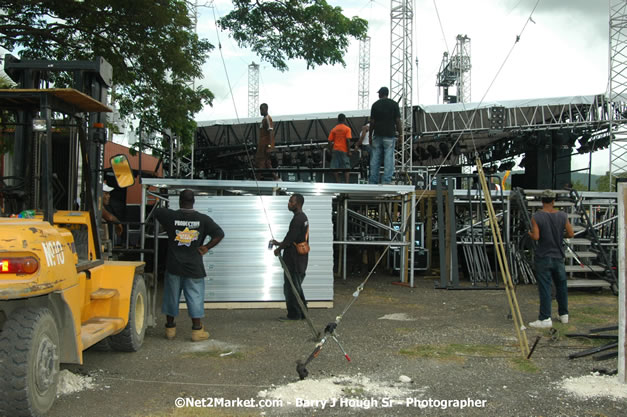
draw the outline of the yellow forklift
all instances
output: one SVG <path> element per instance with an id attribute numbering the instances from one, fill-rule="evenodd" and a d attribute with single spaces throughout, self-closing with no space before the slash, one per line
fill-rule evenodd
<path id="1" fill-rule="evenodd" d="M 14 114 L 15 138 L 14 175 L 3 177 L 0 186 L 3 214 L 0 218 L 0 416 L 37 416 L 45 414 L 51 407 L 56 397 L 60 363 L 82 364 L 84 350 L 98 343 L 106 343 L 116 351 L 137 351 L 142 346 L 146 327 L 154 324 L 154 291 L 156 287 L 151 274 L 144 274 L 145 262 L 108 260 L 103 249 L 101 211 L 103 142 L 103 114 L 111 111 L 101 95 L 110 84 L 110 65 L 100 58 L 93 62 L 71 62 L 49 61 L 25 62 L 6 56 L 5 71 L 23 88 L 0 90 L 0 110 Z M 57 209 L 62 203 L 55 196 L 58 192 L 58 175 L 52 171 L 53 131 L 57 134 L 64 131 L 75 132 L 80 180 L 74 184 L 82 201 L 66 210 Z M 87 94 L 75 88 L 37 88 L 41 83 L 29 86 L 25 81 L 47 73 L 51 67 L 71 71 L 79 80 L 73 86 L 89 85 L 99 94 Z M 127 158 L 119 154 L 110 160 L 120 187 L 132 185 L 134 180 Z M 23 66 L 31 68 L 24 78 Z"/>

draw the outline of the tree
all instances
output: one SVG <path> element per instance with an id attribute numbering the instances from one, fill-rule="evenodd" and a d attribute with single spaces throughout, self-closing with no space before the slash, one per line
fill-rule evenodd
<path id="1" fill-rule="evenodd" d="M 341 8 L 329 6 L 325 0 L 260 1 L 256 0 L 233 0 L 234 10 L 219 20 L 219 24 L 222 28 L 230 30 L 234 39 L 243 47 L 249 47 L 262 58 L 281 71 L 287 70 L 286 58 L 304 58 L 309 68 L 318 65 L 340 63 L 345 66 L 343 55 L 349 43 L 349 36 L 360 38 L 367 34 L 367 21 L 357 17 L 350 19 L 344 16 Z"/>
<path id="2" fill-rule="evenodd" d="M 597 189 L 600 191 L 605 192 L 612 191 L 614 190 L 610 190 L 610 181 L 609 179 L 610 175 L 609 171 L 606 171 L 606 174 L 598 178 L 597 183 Z M 627 172 L 622 172 L 624 173 L 620 173 L 614 174 L 614 177 L 621 178 L 627 178 Z"/>
<path id="3" fill-rule="evenodd" d="M 121 116 L 139 118 L 148 125 L 171 129 L 175 135 L 181 137 L 185 146 L 190 146 L 196 127 L 193 117 L 206 104 L 211 104 L 214 95 L 208 89 L 201 87 L 192 88 L 190 80 L 202 77 L 202 66 L 213 47 L 207 40 L 197 38 L 190 15 L 194 3 L 189 0 L 59 0 L 55 1 L 5 0 L 0 4 L 0 45 L 9 50 L 19 49 L 22 58 L 61 60 L 89 60 L 101 55 L 112 65 L 115 87 L 113 95 L 120 109 Z M 348 44 L 348 37 L 365 35 L 367 23 L 360 19 L 346 19 L 339 8 L 332 8 L 323 1 L 292 0 L 288 2 L 259 2 L 234 1 L 235 11 L 223 19 L 223 27 L 237 26 L 234 36 L 241 45 L 251 44 L 261 57 L 277 68 L 286 69 L 285 59 L 302 57 L 311 66 L 325 64 L 343 63 L 341 56 Z M 249 39 L 254 34 L 266 36 L 266 41 Z M 293 28 L 284 28 L 284 21 L 292 22 Z"/>
<path id="4" fill-rule="evenodd" d="M 588 191 L 588 187 L 587 184 L 583 184 L 581 181 L 577 180 L 575 180 L 572 185 L 572 188 L 577 191 Z"/>

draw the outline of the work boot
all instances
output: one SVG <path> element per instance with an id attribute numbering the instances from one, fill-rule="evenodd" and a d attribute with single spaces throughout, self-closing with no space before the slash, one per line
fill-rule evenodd
<path id="1" fill-rule="evenodd" d="M 193 329 L 192 328 L 192 333 L 191 338 L 194 342 L 206 340 L 209 338 L 209 332 L 204 330 L 204 326 L 197 330 Z"/>
<path id="2" fill-rule="evenodd" d="M 172 340 L 175 338 L 176 334 L 176 328 L 175 326 L 173 327 L 166 327 L 165 332 L 165 336 L 167 340 Z"/>

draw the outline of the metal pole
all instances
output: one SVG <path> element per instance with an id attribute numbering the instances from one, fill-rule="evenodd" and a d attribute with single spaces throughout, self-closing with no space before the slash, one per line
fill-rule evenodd
<path id="1" fill-rule="evenodd" d="M 617 189 L 618 193 L 617 197 L 618 207 L 618 228 L 617 232 L 618 240 L 618 279 L 619 297 L 618 301 L 619 307 L 619 328 L 618 335 L 619 339 L 618 346 L 618 376 L 619 382 L 625 384 L 627 371 L 626 361 L 627 341 L 627 319 L 626 314 L 627 300 L 625 286 L 627 283 L 625 268 L 626 268 L 626 254 L 627 254 L 625 242 L 626 220 L 626 214 L 625 207 L 627 204 L 627 184 L 623 183 L 619 183 Z"/>
<path id="2" fill-rule="evenodd" d="M 415 247 L 416 218 L 415 208 L 416 206 L 416 197 L 415 191 L 411 193 L 411 229 L 410 238 L 411 240 L 409 248 L 410 248 L 410 275 L 409 277 L 410 287 L 414 288 L 414 272 L 415 252 L 416 248 Z"/>
<path id="3" fill-rule="evenodd" d="M 343 240 L 347 242 L 348 228 L 348 200 L 349 199 L 345 198 L 343 204 Z M 346 271 L 347 263 L 346 259 L 347 253 L 347 245 L 343 244 L 342 247 L 343 278 L 346 281 Z"/>
<path id="4" fill-rule="evenodd" d="M 140 219 L 140 247 L 142 250 L 140 254 L 140 260 L 144 262 L 144 254 L 143 250 L 145 247 L 145 225 L 146 217 L 145 213 L 146 205 L 146 186 L 141 185 L 141 196 Z M 157 241 L 158 237 L 155 235 L 155 252 L 154 256 L 157 257 Z M 157 274 L 156 270 L 152 273 Z"/>

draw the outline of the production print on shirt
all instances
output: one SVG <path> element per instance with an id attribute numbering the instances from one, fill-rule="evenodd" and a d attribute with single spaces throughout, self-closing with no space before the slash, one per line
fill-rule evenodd
<path id="1" fill-rule="evenodd" d="M 203 245 L 207 236 L 214 237 L 220 237 L 224 236 L 223 230 L 208 216 L 193 210 L 180 209 L 174 210 L 163 208 L 154 209 L 154 216 L 166 231 L 168 235 L 168 246 L 166 270 L 171 273 L 179 276 L 191 278 L 201 278 L 206 276 L 204 264 L 198 252 L 198 248 Z"/>

